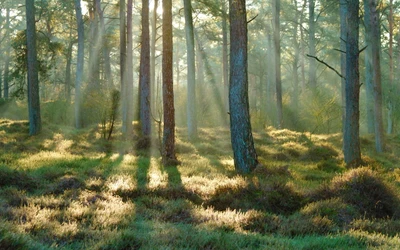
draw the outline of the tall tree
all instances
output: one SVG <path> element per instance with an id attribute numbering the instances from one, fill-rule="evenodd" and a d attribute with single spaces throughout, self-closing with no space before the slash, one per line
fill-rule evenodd
<path id="1" fill-rule="evenodd" d="M 340 54 L 341 62 L 340 66 L 341 70 L 341 75 L 345 77 L 341 77 L 341 90 L 342 120 L 342 133 L 344 133 L 345 122 L 346 116 L 346 100 L 345 95 L 346 97 L 346 90 L 345 92 L 346 86 L 346 52 L 345 54 L 346 48 L 346 43 L 347 31 L 346 27 L 347 5 L 347 0 L 341 0 L 339 1 L 340 9 L 339 7 L 340 15 L 340 44 L 341 56 Z"/>
<path id="2" fill-rule="evenodd" d="M 163 89 L 163 102 L 164 114 L 163 118 L 164 122 L 163 131 L 163 150 L 162 148 L 163 165 L 168 165 L 177 161 L 175 150 L 175 112 L 174 103 L 173 80 L 173 37 L 172 14 L 172 0 L 163 0 L 163 9 L 162 38 L 163 46 L 162 67 Z"/>
<path id="3" fill-rule="evenodd" d="M 229 0 L 230 38 L 230 78 L 229 99 L 230 113 L 231 141 L 233 150 L 235 170 L 241 173 L 250 173 L 258 164 L 257 155 L 254 147 L 254 143 L 251 129 L 248 94 L 247 47 L 247 29 L 246 6 L 245 0 Z"/>
<path id="4" fill-rule="evenodd" d="M 226 4 L 226 0 L 221 0 L 222 8 L 222 25 L 223 45 L 222 54 L 223 71 L 224 93 L 225 109 L 229 111 L 229 68 L 228 47 L 228 16 Z"/>
<path id="5" fill-rule="evenodd" d="M 139 83 L 140 99 L 140 121 L 142 133 L 143 136 L 148 137 L 151 135 L 151 104 L 150 67 L 150 41 L 149 18 L 149 0 L 142 0 L 142 27 L 141 46 L 140 69 Z"/>
<path id="6" fill-rule="evenodd" d="M 125 103 L 126 101 L 125 122 L 126 122 L 124 128 L 127 129 L 123 132 L 128 135 L 133 132 L 133 125 L 132 123 L 134 118 L 133 105 L 133 25 L 133 0 L 128 0 L 127 3 L 127 20 L 126 18 L 127 23 L 126 27 L 127 31 L 126 32 L 127 40 L 125 72 L 125 76 L 126 78 L 124 84 L 126 84 L 125 89 Z"/>
<path id="7" fill-rule="evenodd" d="M 124 135 L 127 131 L 127 102 L 126 85 L 127 87 L 126 80 L 126 50 L 127 52 L 126 44 L 126 40 L 127 36 L 126 31 L 126 0 L 120 0 L 119 7 L 120 7 L 119 11 L 120 15 L 119 19 L 120 21 L 120 25 L 119 29 L 120 35 L 120 75 L 121 89 L 121 93 L 122 99 L 121 97 L 122 121 L 122 126 L 121 130 Z"/>
<path id="8" fill-rule="evenodd" d="M 275 67 L 276 89 L 277 112 L 277 128 L 279 129 L 283 128 L 283 114 L 282 93 L 281 70 L 281 58 L 280 35 L 280 0 L 274 0 L 274 37 L 275 59 Z"/>
<path id="9" fill-rule="evenodd" d="M 196 104 L 195 67 L 195 51 L 193 23 L 192 13 L 192 9 L 191 0 L 184 0 L 185 24 L 186 37 L 187 55 L 187 117 L 188 135 L 191 140 L 197 138 L 197 119 Z"/>
<path id="10" fill-rule="evenodd" d="M 375 146 L 377 152 L 384 152 L 384 134 L 382 110 L 382 92 L 381 79 L 380 56 L 380 29 L 379 12 L 377 6 L 379 0 L 368 0 L 368 4 L 370 15 L 370 22 L 367 26 L 369 25 L 371 30 L 371 51 L 372 73 L 373 77 L 374 109 L 374 115 L 375 121 L 374 125 L 375 129 Z"/>
<path id="11" fill-rule="evenodd" d="M 38 65 L 36 45 L 36 30 L 35 11 L 34 0 L 25 0 L 26 12 L 26 20 L 27 24 L 26 28 L 27 50 L 27 57 L 28 79 L 28 97 L 29 119 L 29 135 L 36 135 L 40 133 L 41 129 L 41 120 L 40 105 L 39 88 Z"/>
<path id="12" fill-rule="evenodd" d="M 368 133 L 374 133 L 375 129 L 374 119 L 374 110 L 373 81 L 372 55 L 372 39 L 378 39 L 372 36 L 371 31 L 371 12 L 369 11 L 368 0 L 364 0 L 364 19 L 366 48 L 365 51 L 365 74 L 366 92 L 365 90 L 366 98 L 366 111 L 367 129 Z"/>
<path id="13" fill-rule="evenodd" d="M 4 71 L 4 79 L 3 83 L 4 87 L 4 97 L 6 100 L 9 96 L 9 75 L 10 55 L 10 45 L 9 47 L 10 42 L 7 41 L 6 45 Z M 5 37 L 10 37 L 10 8 L 8 5 L 6 9 L 6 14 Z"/>
<path id="14" fill-rule="evenodd" d="M 74 0 L 76 16 L 78 31 L 78 47 L 77 64 L 76 68 L 75 91 L 75 127 L 80 129 L 81 125 L 81 104 L 82 100 L 81 93 L 82 83 L 84 64 L 84 24 L 83 20 L 80 0 Z"/>
<path id="15" fill-rule="evenodd" d="M 153 0 L 153 5 L 154 3 L 153 9 L 151 27 L 152 30 L 150 50 L 151 50 L 150 54 L 150 82 L 151 86 L 150 89 L 152 90 L 151 99 L 152 97 L 151 107 L 151 111 L 154 112 L 155 110 L 156 105 L 155 104 L 156 100 L 155 95 L 156 97 L 156 51 L 157 31 L 157 16 L 158 0 Z"/>
<path id="16" fill-rule="evenodd" d="M 309 51 L 310 55 L 316 55 L 316 51 L 315 32 L 315 1 L 313 0 L 309 0 Z M 316 85 L 317 80 L 316 71 L 316 63 L 314 59 L 310 57 L 309 62 L 309 86 L 312 91 L 316 90 L 317 83 Z"/>
<path id="17" fill-rule="evenodd" d="M 389 15 L 388 19 L 389 25 L 389 88 L 388 105 L 387 126 L 387 132 L 388 134 L 392 134 L 393 130 L 393 122 L 394 106 L 393 101 L 394 103 L 393 97 L 394 99 L 394 62 L 393 58 L 394 56 L 393 52 L 394 34 L 394 5 L 393 0 L 389 0 Z"/>
<path id="18" fill-rule="evenodd" d="M 349 1 L 346 1 L 347 6 L 346 25 L 346 82 L 346 115 L 343 140 L 344 144 L 343 146 L 344 160 L 348 167 L 357 167 L 361 162 L 361 156 L 359 136 L 359 119 L 360 115 L 359 108 L 359 95 L 360 91 L 359 68 L 359 0 L 353 0 Z"/>

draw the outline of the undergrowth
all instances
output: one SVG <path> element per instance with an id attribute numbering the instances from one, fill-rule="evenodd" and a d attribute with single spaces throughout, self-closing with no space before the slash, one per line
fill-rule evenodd
<path id="1" fill-rule="evenodd" d="M 191 142 L 187 140 L 186 129 L 179 128 L 176 148 L 181 165 L 162 167 L 158 141 L 153 139 L 142 140 L 138 133 L 127 139 L 116 133 L 109 142 L 102 138 L 101 128 L 96 126 L 80 130 L 44 123 L 44 133 L 36 137 L 29 137 L 26 121 L 0 120 L 0 249 L 237 249 L 361 249 L 370 248 L 393 249 L 400 248 L 400 217 L 399 200 L 400 170 L 396 164 L 400 138 L 395 136 L 388 139 L 390 151 L 381 155 L 373 154 L 373 143 L 363 145 L 365 167 L 352 170 L 345 169 L 341 153 L 341 142 L 337 135 L 312 135 L 285 130 L 265 129 L 254 134 L 260 165 L 250 175 L 237 175 L 234 168 L 228 130 L 224 128 L 199 129 L 199 139 Z"/>

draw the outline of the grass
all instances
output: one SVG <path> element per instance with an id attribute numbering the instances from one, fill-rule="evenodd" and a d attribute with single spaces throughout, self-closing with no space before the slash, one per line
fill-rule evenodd
<path id="1" fill-rule="evenodd" d="M 27 137 L 27 122 L 2 119 L 0 126 L 0 249 L 239 249 L 400 249 L 400 217 L 399 198 L 400 180 L 399 155 L 400 136 L 388 137 L 388 152 L 383 154 L 374 153 L 370 137 L 362 138 L 365 167 L 348 171 L 344 167 L 339 135 L 312 135 L 286 130 L 265 129 L 254 134 L 259 159 L 262 164 L 251 174 L 243 176 L 235 173 L 228 130 L 224 128 L 204 128 L 199 130 L 199 140 L 192 142 L 188 141 L 185 128 L 177 128 L 177 149 L 180 166 L 162 167 L 157 144 L 147 153 L 137 145 L 138 135 L 133 136 L 131 140 L 124 140 L 117 134 L 111 142 L 103 140 L 96 126 L 81 130 L 44 123 L 44 132 L 38 137 Z"/>

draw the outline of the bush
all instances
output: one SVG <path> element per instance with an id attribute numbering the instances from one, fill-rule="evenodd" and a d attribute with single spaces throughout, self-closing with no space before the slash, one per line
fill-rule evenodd
<path id="1" fill-rule="evenodd" d="M 341 227 L 347 225 L 355 218 L 359 217 L 358 211 L 351 205 L 346 204 L 339 198 L 330 199 L 314 202 L 308 204 L 300 210 L 300 213 L 309 216 L 314 216 L 326 217 L 331 220 L 336 224 Z"/>
<path id="2" fill-rule="evenodd" d="M 365 214 L 366 217 L 373 218 L 381 218 L 392 217 L 396 212 L 399 200 L 393 189 L 380 178 L 373 171 L 366 167 L 352 170 L 344 174 L 334 178 L 331 183 L 331 189 L 334 195 L 343 199 L 345 202 L 354 206 L 358 209 L 361 214 Z"/>
<path id="3" fill-rule="evenodd" d="M 327 160 L 338 156 L 338 152 L 330 145 L 326 144 L 322 144 L 318 145 L 315 145 L 310 148 L 302 158 L 304 160 L 314 161 L 318 161 Z"/>

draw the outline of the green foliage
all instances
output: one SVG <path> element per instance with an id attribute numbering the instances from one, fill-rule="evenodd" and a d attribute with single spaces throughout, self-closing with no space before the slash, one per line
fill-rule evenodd
<path id="1" fill-rule="evenodd" d="M 70 125 L 72 120 L 73 108 L 67 101 L 63 100 L 55 100 L 57 101 L 47 102 L 42 102 L 41 107 L 41 112 L 43 119 L 47 122 L 60 125 Z"/>

